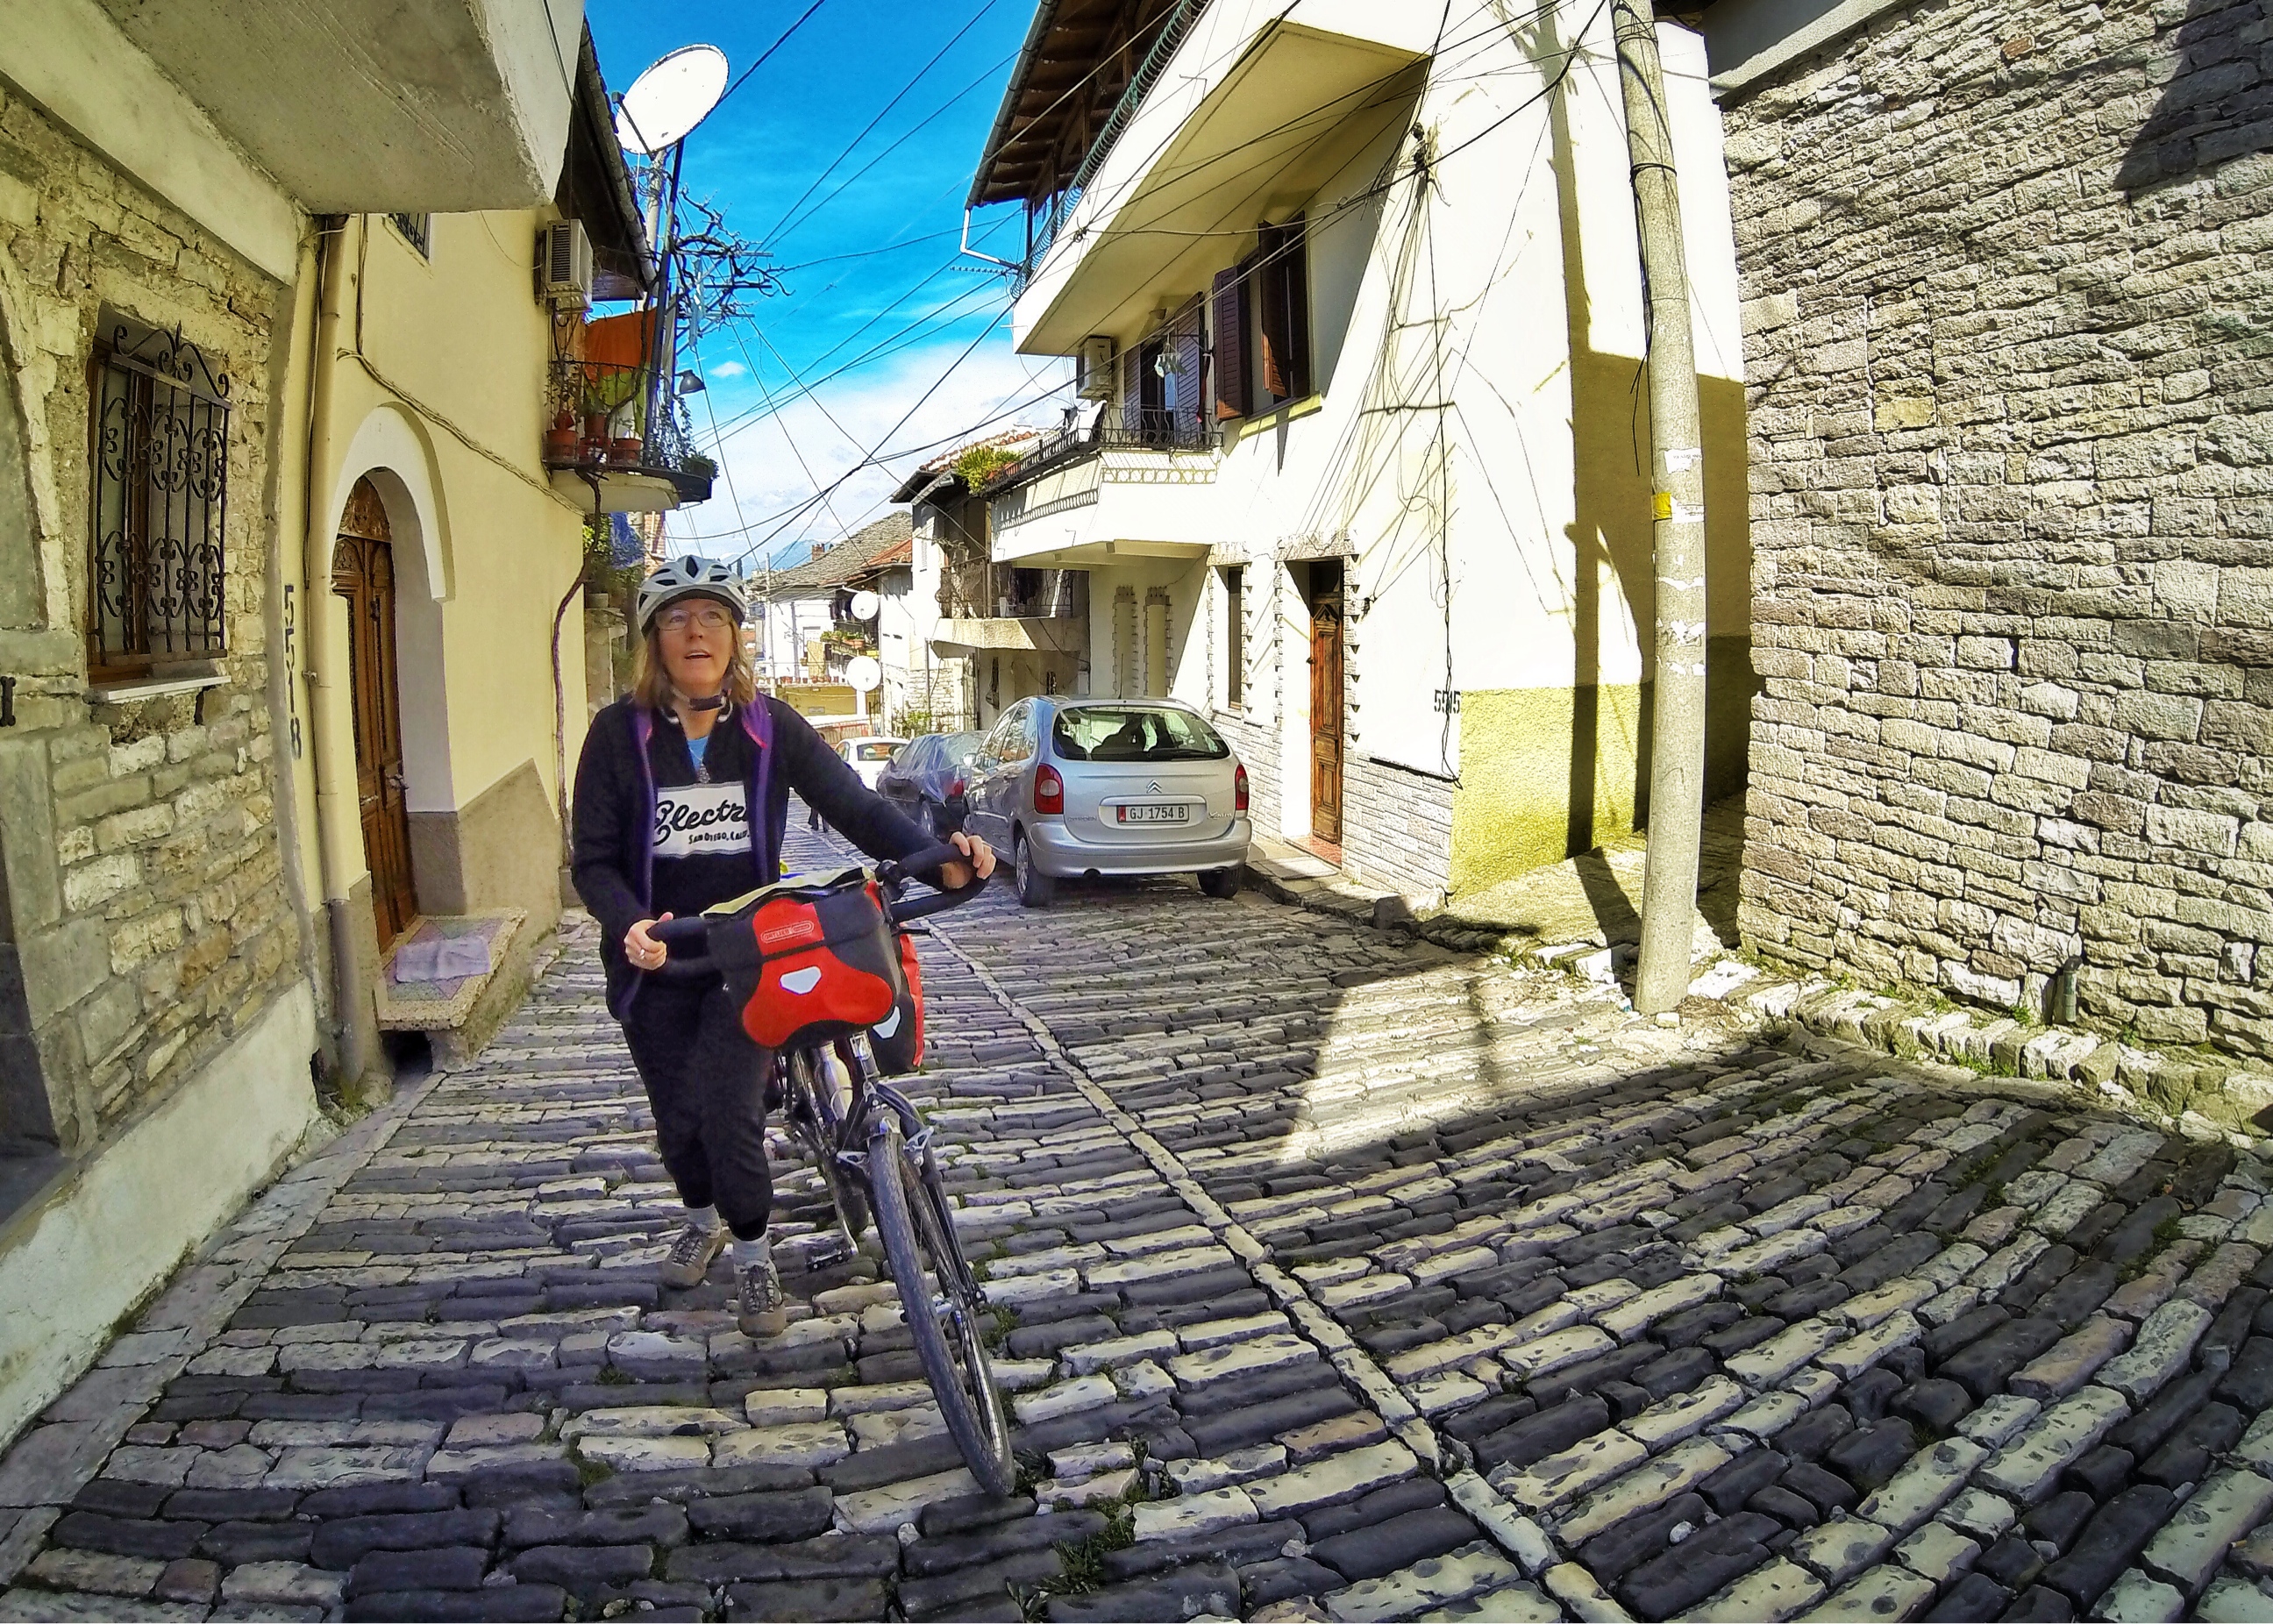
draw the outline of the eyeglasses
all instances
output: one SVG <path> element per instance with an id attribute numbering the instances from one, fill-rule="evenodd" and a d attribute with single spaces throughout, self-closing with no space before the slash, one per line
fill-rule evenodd
<path id="1" fill-rule="evenodd" d="M 658 617 L 660 624 L 670 632 L 683 633 L 694 626 L 710 632 L 723 631 L 732 624 L 731 616 L 723 609 L 709 606 L 699 607 L 677 607 L 665 610 Z"/>

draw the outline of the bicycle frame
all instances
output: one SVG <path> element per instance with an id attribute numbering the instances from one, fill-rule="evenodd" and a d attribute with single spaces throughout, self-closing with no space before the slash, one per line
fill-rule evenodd
<path id="1" fill-rule="evenodd" d="M 783 1119 L 796 1133 L 799 1111 L 819 1140 L 807 1149 L 829 1157 L 838 1171 L 851 1172 L 874 1201 L 866 1187 L 871 1119 L 879 1107 L 888 1111 L 901 1127 L 906 1149 L 921 1172 L 916 1182 L 942 1241 L 956 1234 L 933 1152 L 933 1130 L 907 1096 L 876 1074 L 863 1035 L 794 1048 L 779 1057 L 784 1075 Z M 841 1061 L 851 1081 L 846 1105 L 839 1111 L 831 1091 L 820 1086 L 817 1075 L 826 1056 Z M 955 1287 L 964 1295 L 977 1296 L 980 1285 L 958 1246 L 943 1246 L 956 1270 Z M 851 1214 L 838 1214 L 849 1224 Z"/>

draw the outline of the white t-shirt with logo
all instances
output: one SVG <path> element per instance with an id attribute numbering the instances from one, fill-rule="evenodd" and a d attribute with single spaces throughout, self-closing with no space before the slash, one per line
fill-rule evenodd
<path id="1" fill-rule="evenodd" d="M 659 859 L 748 854 L 752 849 L 746 784 L 739 782 L 694 784 L 657 789 L 653 842 L 654 856 Z"/>

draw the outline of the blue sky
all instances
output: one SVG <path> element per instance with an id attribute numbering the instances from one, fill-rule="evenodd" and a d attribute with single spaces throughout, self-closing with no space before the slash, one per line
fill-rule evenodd
<path id="1" fill-rule="evenodd" d="M 753 323 L 706 339 L 698 363 L 710 388 L 691 400 L 698 441 L 709 440 L 712 425 L 752 420 L 722 439 L 724 474 L 709 503 L 671 519 L 671 543 L 729 558 L 766 535 L 780 515 L 851 469 L 1008 304 L 1006 281 L 954 266 L 964 195 L 1032 11 L 1033 0 L 964 0 L 945 5 L 896 0 L 828 0 L 688 140 L 685 190 L 722 211 L 734 231 L 772 250 L 788 292 L 758 304 Z M 611 91 L 620 94 L 649 62 L 697 41 L 719 46 L 737 76 L 804 12 L 809 0 L 727 5 L 589 0 L 588 14 Z M 894 448 L 950 436 L 1070 375 L 1068 363 L 1014 355 L 1006 318 L 889 443 Z M 770 548 L 781 558 L 886 513 L 889 490 L 918 455 L 853 475 L 825 504 L 783 528 Z M 973 237 L 1009 258 L 1022 230 L 1016 208 L 995 208 L 978 217 Z M 919 321 L 897 348 L 816 382 Z M 1057 396 L 1023 409 L 1029 422 L 1054 417 Z"/>

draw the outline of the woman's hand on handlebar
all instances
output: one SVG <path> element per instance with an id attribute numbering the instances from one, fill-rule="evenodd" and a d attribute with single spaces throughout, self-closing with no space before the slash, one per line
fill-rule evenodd
<path id="1" fill-rule="evenodd" d="M 959 890 L 977 880 L 982 882 L 991 877 L 995 866 L 994 854 L 984 840 L 967 833 L 958 832 L 949 836 L 949 843 L 966 855 L 970 861 L 948 863 L 941 865 L 940 872 L 941 888 L 949 891 Z"/>
<path id="2" fill-rule="evenodd" d="M 626 932 L 624 942 L 626 957 L 634 969 L 650 970 L 661 968 L 666 961 L 667 951 L 664 944 L 649 934 L 650 927 L 670 921 L 674 917 L 666 911 L 657 918 L 637 921 Z"/>

